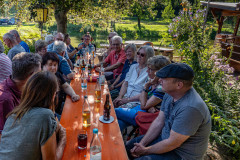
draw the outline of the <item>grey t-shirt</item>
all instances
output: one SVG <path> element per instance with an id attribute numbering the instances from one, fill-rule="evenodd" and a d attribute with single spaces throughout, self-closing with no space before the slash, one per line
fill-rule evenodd
<path id="1" fill-rule="evenodd" d="M 14 47 L 10 49 L 8 53 L 8 57 L 9 57 L 11 61 L 15 55 L 22 52 L 26 52 L 24 48 L 19 44 L 17 45 L 14 46 Z"/>
<path id="2" fill-rule="evenodd" d="M 190 136 L 180 147 L 175 149 L 175 152 L 185 160 L 199 160 L 203 158 L 203 156 L 207 149 L 209 136 L 211 129 L 211 118 L 210 113 L 205 103 L 199 95 L 192 87 L 183 97 L 174 103 L 173 102 L 173 97 L 165 93 L 161 107 L 161 111 L 163 111 L 165 116 L 165 124 L 161 135 L 163 139 L 167 139 L 170 135 L 170 131 L 172 130 L 180 134 Z"/>
<path id="3" fill-rule="evenodd" d="M 25 113 L 21 120 L 17 120 L 13 125 L 15 119 L 13 114 L 7 120 L 3 129 L 2 134 L 0 145 L 0 160 L 38 160 L 42 159 L 41 150 L 41 146 L 43 146 L 46 142 L 53 134 L 56 129 L 57 125 L 53 112 L 49 109 L 43 108 L 34 108 L 29 111 Z"/>

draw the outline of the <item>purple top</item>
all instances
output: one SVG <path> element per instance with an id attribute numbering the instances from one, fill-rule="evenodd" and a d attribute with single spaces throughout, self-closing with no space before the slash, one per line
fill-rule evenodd
<path id="1" fill-rule="evenodd" d="M 0 135 L 2 131 L 7 118 L 6 117 L 8 113 L 12 111 L 14 107 L 15 107 L 20 104 L 21 93 L 18 89 L 15 83 L 10 77 L 1 83 L 0 84 Z"/>

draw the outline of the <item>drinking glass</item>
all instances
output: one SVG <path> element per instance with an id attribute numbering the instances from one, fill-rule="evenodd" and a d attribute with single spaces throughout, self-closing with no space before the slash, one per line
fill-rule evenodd
<path id="1" fill-rule="evenodd" d="M 82 150 L 85 149 L 86 149 L 87 145 L 87 131 L 85 130 L 80 130 L 78 134 L 78 138 L 77 136 L 78 140 L 78 149 Z"/>

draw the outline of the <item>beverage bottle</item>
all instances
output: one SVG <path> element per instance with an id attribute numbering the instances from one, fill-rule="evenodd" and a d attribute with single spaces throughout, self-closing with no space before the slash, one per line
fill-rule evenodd
<path id="1" fill-rule="evenodd" d="M 101 66 L 99 76 L 99 81 L 101 85 L 104 85 L 105 81 L 105 77 L 104 72 L 103 63 L 101 63 Z"/>
<path id="2" fill-rule="evenodd" d="M 85 63 L 84 59 L 82 59 L 81 69 L 83 69 L 81 70 L 85 69 L 86 64 Z"/>
<path id="3" fill-rule="evenodd" d="M 87 88 L 87 78 L 88 78 L 85 71 L 85 68 L 83 68 L 81 76 L 81 86 L 83 90 L 86 90 Z"/>
<path id="4" fill-rule="evenodd" d="M 91 76 L 92 72 L 92 70 L 91 59 L 89 59 L 88 70 L 88 76 Z"/>
<path id="5" fill-rule="evenodd" d="M 111 106 L 109 102 L 109 94 L 106 95 L 106 100 L 104 106 L 104 111 L 103 118 L 105 121 L 109 121 L 110 119 L 110 114 Z"/>
<path id="6" fill-rule="evenodd" d="M 93 135 L 90 146 L 90 160 L 101 160 L 101 145 L 98 135 L 98 130 L 99 129 L 95 128 L 93 130 Z"/>
<path id="7" fill-rule="evenodd" d="M 95 88 L 95 102 L 101 102 L 101 87 L 99 82 L 99 78 L 97 78 L 97 82 Z"/>
<path id="8" fill-rule="evenodd" d="M 91 120 L 90 113 L 91 115 L 90 108 L 88 100 L 88 96 L 86 94 L 84 97 L 84 101 L 82 111 L 82 122 L 84 127 L 87 127 L 91 125 L 90 118 Z"/>

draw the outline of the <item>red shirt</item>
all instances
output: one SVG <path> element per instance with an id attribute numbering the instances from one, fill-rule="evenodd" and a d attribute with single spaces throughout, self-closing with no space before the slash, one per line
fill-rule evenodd
<path id="1" fill-rule="evenodd" d="M 21 92 L 18 89 L 16 85 L 9 76 L 8 78 L 1 83 L 0 84 L 0 135 L 2 131 L 5 123 L 7 114 L 13 110 L 18 104 L 19 106 L 21 96 Z"/>
<path id="2" fill-rule="evenodd" d="M 115 52 L 115 50 L 111 51 L 109 55 L 107 57 L 104 62 L 109 64 L 112 65 L 118 63 L 116 62 L 120 62 L 122 64 L 119 67 L 113 70 L 113 73 L 114 79 L 116 75 L 120 75 L 122 71 L 126 58 L 126 55 L 124 49 L 122 49 L 117 55 Z"/>

